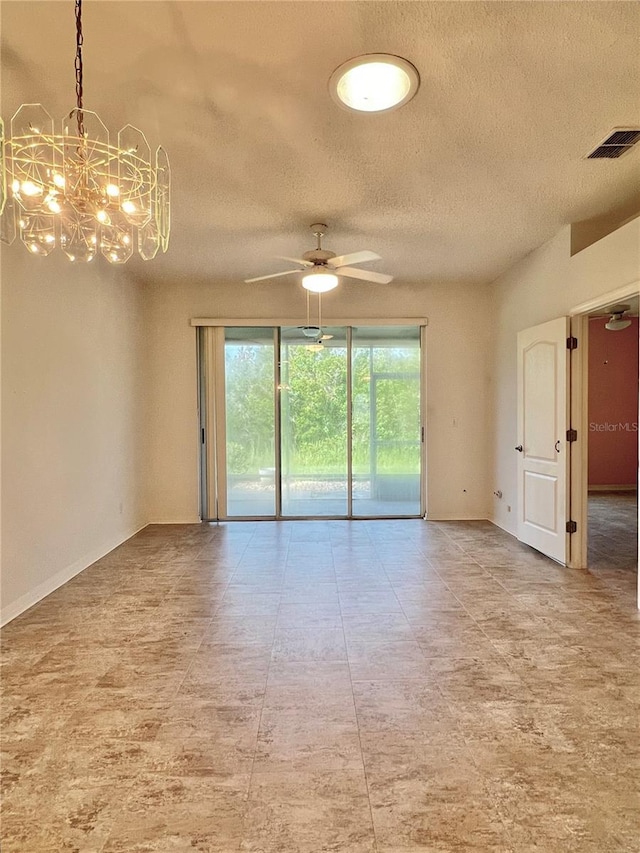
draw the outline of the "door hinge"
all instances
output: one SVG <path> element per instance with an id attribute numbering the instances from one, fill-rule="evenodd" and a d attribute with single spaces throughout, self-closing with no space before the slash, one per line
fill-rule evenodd
<path id="1" fill-rule="evenodd" d="M 566 342 L 567 346 L 567 349 L 572 350 L 573 350 L 577 349 L 578 345 L 578 341 L 576 337 L 572 336 L 568 337 Z"/>
<path id="2" fill-rule="evenodd" d="M 573 429 L 568 429 L 566 435 L 566 441 L 569 442 L 573 442 L 577 441 L 577 430 Z"/>
<path id="3" fill-rule="evenodd" d="M 571 520 L 566 523 L 566 532 L 569 534 L 573 534 L 577 532 L 577 524 L 575 521 Z"/>

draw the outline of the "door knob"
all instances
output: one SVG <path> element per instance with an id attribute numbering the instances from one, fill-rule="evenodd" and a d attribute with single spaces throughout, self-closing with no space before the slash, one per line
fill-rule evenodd
<path id="1" fill-rule="evenodd" d="M 516 450 L 519 452 L 523 452 L 523 446 L 521 445 L 519 445 L 515 447 L 515 451 Z"/>

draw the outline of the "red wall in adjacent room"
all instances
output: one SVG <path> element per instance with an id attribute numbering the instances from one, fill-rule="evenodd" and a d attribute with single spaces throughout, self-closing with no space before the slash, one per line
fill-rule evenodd
<path id="1" fill-rule="evenodd" d="M 637 483 L 638 461 L 638 349 L 639 335 L 638 318 L 632 318 L 632 325 L 624 330 L 610 331 L 605 329 L 606 319 L 591 319 L 589 323 L 589 387 L 588 391 L 589 407 L 589 485 L 632 485 Z M 621 429 L 620 424 L 629 424 L 629 431 Z"/>

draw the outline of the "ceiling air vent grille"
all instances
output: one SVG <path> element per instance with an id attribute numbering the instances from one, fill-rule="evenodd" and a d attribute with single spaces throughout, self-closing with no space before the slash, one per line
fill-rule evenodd
<path id="1" fill-rule="evenodd" d="M 615 159 L 619 158 L 629 151 L 634 145 L 640 141 L 640 128 L 615 128 L 600 144 L 587 155 L 586 159 Z"/>

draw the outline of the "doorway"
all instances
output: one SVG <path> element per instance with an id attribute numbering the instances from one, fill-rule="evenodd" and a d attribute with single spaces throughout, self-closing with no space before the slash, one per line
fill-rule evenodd
<path id="1" fill-rule="evenodd" d="M 368 322 L 357 325 L 339 324 L 323 327 L 320 335 L 310 339 L 301 325 L 219 325 L 198 327 L 201 471 L 201 515 L 203 520 L 325 518 L 417 518 L 425 515 L 424 474 L 424 324 L 391 325 Z"/>
<path id="2" fill-rule="evenodd" d="M 590 313 L 588 321 L 588 463 L 587 562 L 589 569 L 621 584 L 634 582 L 638 554 L 638 296 L 623 302 L 605 306 L 603 310 Z"/>
<path id="3" fill-rule="evenodd" d="M 638 570 L 638 327 L 638 282 L 577 307 L 569 318 L 561 317 L 518 333 L 518 430 L 517 434 L 518 538 L 561 563 L 576 568 L 602 569 L 613 586 L 637 587 L 636 595 L 640 606 L 640 574 Z M 606 456 L 594 442 L 601 433 L 613 433 L 615 439 Z M 590 371 L 590 324 L 594 344 L 598 335 L 604 336 L 605 351 L 594 346 Z M 600 388 L 590 387 L 590 373 L 597 382 L 600 370 Z M 627 330 L 626 346 L 619 335 Z"/>
<path id="4" fill-rule="evenodd" d="M 571 333 L 579 343 L 571 354 L 571 422 L 578 434 L 571 455 L 570 501 L 571 515 L 577 524 L 577 532 L 571 539 L 571 567 L 592 569 L 605 582 L 618 589 L 628 589 L 640 605 L 640 573 L 638 569 L 638 501 L 637 492 L 638 462 L 638 328 L 637 323 L 640 282 L 636 282 L 577 306 L 571 313 Z M 621 354 L 620 334 L 631 328 L 626 358 Z M 628 306 L 619 318 L 613 309 L 622 305 Z M 632 321 L 629 325 L 616 323 L 619 319 Z M 635 464 L 635 477 L 630 471 Z M 623 484 L 616 479 L 630 480 Z"/>

